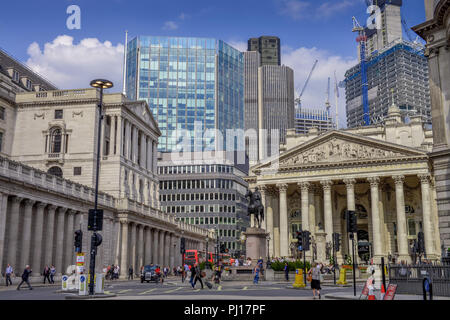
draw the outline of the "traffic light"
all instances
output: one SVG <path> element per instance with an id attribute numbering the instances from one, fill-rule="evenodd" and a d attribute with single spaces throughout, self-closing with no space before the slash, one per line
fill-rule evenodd
<path id="1" fill-rule="evenodd" d="M 355 211 L 353 211 L 347 210 L 347 232 L 352 233 L 358 232 L 357 231 L 357 217 Z"/>
<path id="2" fill-rule="evenodd" d="M 102 237 L 101 235 L 97 233 L 93 233 L 92 240 L 92 244 L 97 247 L 98 246 L 100 246 L 102 242 Z"/>
<path id="3" fill-rule="evenodd" d="M 226 253 L 227 251 L 227 250 L 224 243 L 223 243 L 221 244 L 220 245 L 220 253 Z"/>
<path id="4" fill-rule="evenodd" d="M 82 251 L 82 230 L 76 230 L 75 233 L 75 239 L 74 243 L 75 251 L 76 252 L 78 253 Z"/>
<path id="5" fill-rule="evenodd" d="M 301 231 L 297 231 L 296 233 L 297 233 L 296 237 L 298 241 L 298 246 L 299 250 L 302 250 L 303 246 L 303 236 Z"/>
<path id="6" fill-rule="evenodd" d="M 180 249 L 180 253 L 183 254 L 185 253 L 185 238 L 183 237 L 181 238 Z"/>
<path id="7" fill-rule="evenodd" d="M 305 230 L 304 232 L 303 230 L 303 251 L 308 251 L 310 250 L 311 238 L 311 233 L 309 231 Z"/>
<path id="8" fill-rule="evenodd" d="M 423 232 L 419 232 L 418 235 L 418 253 L 421 254 L 425 252 L 424 235 L 424 233 Z"/>
<path id="9" fill-rule="evenodd" d="M 340 249 L 340 234 L 336 232 L 334 234 L 333 232 L 333 237 L 334 241 L 335 251 L 339 251 Z"/>

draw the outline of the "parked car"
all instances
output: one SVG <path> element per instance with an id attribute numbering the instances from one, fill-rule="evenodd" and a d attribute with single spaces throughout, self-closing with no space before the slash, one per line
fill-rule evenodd
<path id="1" fill-rule="evenodd" d="M 142 284 L 145 280 L 148 284 L 150 281 L 159 282 L 163 283 L 163 280 L 160 269 L 158 266 L 148 265 L 143 267 L 145 268 L 141 271 L 141 282 Z"/>

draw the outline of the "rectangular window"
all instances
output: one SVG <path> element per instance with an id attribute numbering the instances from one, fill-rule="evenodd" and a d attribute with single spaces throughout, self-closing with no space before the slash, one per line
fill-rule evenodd
<path id="1" fill-rule="evenodd" d="M 74 167 L 74 176 L 77 176 L 82 174 L 82 167 Z"/>
<path id="2" fill-rule="evenodd" d="M 5 109 L 4 107 L 0 107 L 0 118 L 1 120 L 5 120 Z"/>
<path id="3" fill-rule="evenodd" d="M 3 138 L 3 134 L 4 133 L 0 132 L 0 152 L 2 152 L 2 146 Z"/>
<path id="4" fill-rule="evenodd" d="M 57 109 L 59 110 L 55 110 L 55 117 L 53 118 L 58 119 L 63 119 L 63 110 L 61 109 Z"/>

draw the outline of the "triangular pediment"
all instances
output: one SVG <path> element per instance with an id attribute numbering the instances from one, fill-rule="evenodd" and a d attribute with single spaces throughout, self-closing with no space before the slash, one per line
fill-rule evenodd
<path id="1" fill-rule="evenodd" d="M 412 148 L 399 145 L 375 139 L 348 133 L 341 131 L 331 131 L 305 142 L 283 153 L 277 157 L 255 167 L 254 169 L 262 169 L 270 166 L 276 161 L 280 167 L 327 164 L 330 163 L 347 163 L 361 161 L 376 161 L 388 159 L 398 159 L 416 157 L 426 157 L 426 152 Z"/>

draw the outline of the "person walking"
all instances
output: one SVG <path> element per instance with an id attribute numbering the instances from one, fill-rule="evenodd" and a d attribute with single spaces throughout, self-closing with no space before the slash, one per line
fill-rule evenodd
<path id="1" fill-rule="evenodd" d="M 260 264 L 257 264 L 254 269 L 253 272 L 255 276 L 254 275 L 254 279 L 253 283 L 255 284 L 258 284 L 260 271 Z"/>
<path id="2" fill-rule="evenodd" d="M 6 269 L 5 272 L 6 285 L 7 287 L 9 282 L 9 285 L 12 285 L 11 277 L 13 274 L 13 268 L 9 265 L 11 264 L 8 264 Z"/>
<path id="3" fill-rule="evenodd" d="M 113 275 L 113 279 L 119 279 L 119 267 L 118 265 L 114 267 Z"/>
<path id="4" fill-rule="evenodd" d="M 133 280 L 133 268 L 131 265 L 128 270 L 128 280 L 131 280 L 129 279 Z"/>
<path id="5" fill-rule="evenodd" d="M 43 270 L 44 282 L 43 281 L 44 285 L 47 278 L 49 284 L 51 283 L 50 276 L 50 269 L 47 264 Z"/>
<path id="6" fill-rule="evenodd" d="M 314 263 L 312 268 L 308 271 L 308 274 L 311 275 L 312 280 L 311 281 L 311 288 L 313 291 L 313 299 L 317 298 L 316 297 L 316 289 L 318 294 L 318 298 L 321 299 L 321 295 L 320 292 L 321 288 L 320 284 L 321 272 L 321 265 L 316 263 Z"/>
<path id="7" fill-rule="evenodd" d="M 202 277 L 200 269 L 197 263 L 195 263 L 193 268 L 194 270 L 194 281 L 192 286 L 195 290 L 195 286 L 197 282 L 197 280 L 199 280 L 201 285 L 201 289 L 205 289 L 204 288 L 203 282 L 201 278 Z"/>
<path id="8" fill-rule="evenodd" d="M 29 277 L 32 272 L 32 271 L 29 265 L 26 265 L 26 267 L 22 275 L 22 280 L 19 285 L 18 284 L 17 290 L 20 290 L 21 285 L 25 282 L 28 286 L 31 291 L 33 289 L 30 284 L 29 281 Z"/>
<path id="9" fill-rule="evenodd" d="M 289 267 L 288 262 L 285 262 L 284 270 L 285 274 L 285 277 L 286 281 L 289 281 Z"/>
<path id="10" fill-rule="evenodd" d="M 54 277 L 56 273 L 56 269 L 54 265 L 52 265 L 50 269 L 50 278 L 51 282 L 50 283 L 54 284 Z"/>
<path id="11" fill-rule="evenodd" d="M 192 287 L 194 287 L 194 286 L 193 282 L 194 284 L 195 272 L 196 272 L 195 267 L 194 265 L 191 265 L 190 270 L 191 276 L 190 274 L 190 279 L 189 281 Z"/>
<path id="12" fill-rule="evenodd" d="M 182 280 L 183 284 L 188 275 L 188 273 L 190 270 L 190 269 L 187 263 L 185 263 L 183 268 L 184 268 L 182 275 Z"/>

